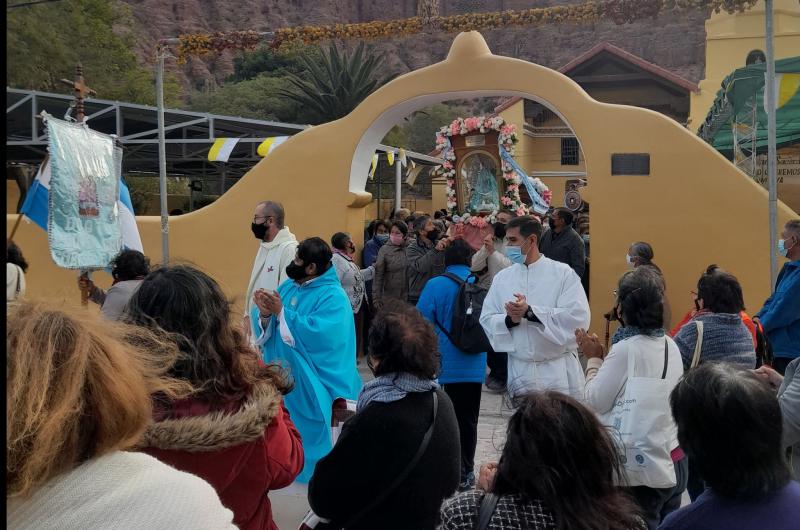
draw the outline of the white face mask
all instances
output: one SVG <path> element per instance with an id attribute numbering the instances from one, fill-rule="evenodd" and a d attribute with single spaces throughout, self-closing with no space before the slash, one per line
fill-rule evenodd
<path id="1" fill-rule="evenodd" d="M 634 264 L 633 258 L 628 254 L 626 254 L 626 262 L 630 268 L 633 268 Z"/>

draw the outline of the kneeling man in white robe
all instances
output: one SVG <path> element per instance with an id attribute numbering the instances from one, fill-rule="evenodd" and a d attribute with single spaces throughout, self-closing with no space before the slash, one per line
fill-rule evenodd
<path id="1" fill-rule="evenodd" d="M 538 244 L 542 231 L 542 224 L 534 217 L 524 216 L 513 219 L 507 224 L 505 253 L 514 264 L 496 274 L 484 302 L 480 321 L 494 350 L 508 352 L 508 373 L 507 388 L 512 397 L 536 390 L 554 390 L 582 399 L 585 378 L 578 357 L 574 329 L 589 329 L 590 311 L 587 298 L 578 275 L 567 265 L 550 259 L 539 253 Z"/>

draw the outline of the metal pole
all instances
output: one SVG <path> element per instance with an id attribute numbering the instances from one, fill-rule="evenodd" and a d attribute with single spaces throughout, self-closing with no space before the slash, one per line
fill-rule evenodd
<path id="1" fill-rule="evenodd" d="M 379 167 L 380 157 L 376 166 L 375 174 L 377 181 L 377 214 L 376 218 L 381 219 L 381 181 L 380 172 L 378 171 Z"/>
<path id="2" fill-rule="evenodd" d="M 158 127 L 159 176 L 160 209 L 161 217 L 162 249 L 162 264 L 167 265 L 169 261 L 169 245 L 168 241 L 169 235 L 168 218 L 166 168 L 164 108 L 163 79 L 164 62 L 167 51 L 165 47 L 159 46 L 157 50 L 157 66 L 156 79 Z"/>
<path id="3" fill-rule="evenodd" d="M 401 176 L 401 162 L 399 159 L 399 154 L 400 153 L 396 154 L 395 167 L 395 173 L 396 181 L 395 185 L 396 189 L 395 206 L 395 212 L 401 208 L 401 189 L 402 185 Z"/>
<path id="4" fill-rule="evenodd" d="M 768 156 L 767 166 L 768 172 L 769 208 L 770 254 L 770 282 L 771 292 L 774 291 L 778 269 L 776 252 L 777 236 L 777 185 L 776 164 L 777 160 L 776 149 L 776 108 L 775 71 L 773 14 L 773 0 L 765 0 L 766 37 L 766 90 L 765 95 L 768 102 L 767 110 Z"/>

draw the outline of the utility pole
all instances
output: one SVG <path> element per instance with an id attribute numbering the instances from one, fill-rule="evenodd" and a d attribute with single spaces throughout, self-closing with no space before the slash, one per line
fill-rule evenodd
<path id="1" fill-rule="evenodd" d="M 159 177 L 160 210 L 161 220 L 162 248 L 162 264 L 167 265 L 169 261 L 169 235 L 167 197 L 165 138 L 164 101 L 163 79 L 164 61 L 168 53 L 167 47 L 163 44 L 159 44 L 156 51 L 157 66 L 156 75 L 157 108 L 158 128 Z"/>
<path id="2" fill-rule="evenodd" d="M 771 293 L 775 288 L 778 269 L 776 252 L 777 238 L 777 182 L 776 165 L 777 161 L 776 144 L 776 110 L 777 104 L 775 80 L 774 32 L 773 9 L 773 0 L 765 0 L 765 14 L 766 26 L 765 30 L 766 46 L 766 71 L 765 98 L 768 103 L 766 111 L 767 115 L 767 133 L 768 157 L 767 164 L 768 174 L 770 250 L 770 283 Z"/>

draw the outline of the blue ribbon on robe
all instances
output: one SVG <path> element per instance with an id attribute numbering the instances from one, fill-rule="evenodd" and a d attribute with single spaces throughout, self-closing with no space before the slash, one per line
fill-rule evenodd
<path id="1" fill-rule="evenodd" d="M 520 179 L 525 186 L 532 201 L 532 206 L 535 212 L 539 214 L 545 214 L 550 208 L 535 188 L 530 179 L 508 152 L 508 151 L 501 146 L 500 149 L 500 154 L 503 160 L 511 166 L 514 171 L 519 175 Z"/>

